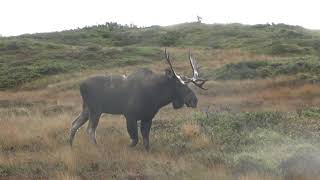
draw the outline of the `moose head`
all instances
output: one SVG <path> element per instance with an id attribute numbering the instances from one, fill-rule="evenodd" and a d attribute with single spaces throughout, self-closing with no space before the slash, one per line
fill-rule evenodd
<path id="1" fill-rule="evenodd" d="M 192 69 L 192 73 L 193 75 L 191 78 L 186 76 L 179 75 L 173 68 L 170 58 L 170 56 L 166 49 L 165 50 L 165 58 L 170 68 L 171 69 L 166 69 L 165 72 L 166 76 L 171 80 L 174 85 L 174 90 L 172 104 L 175 109 L 183 107 L 184 103 L 187 107 L 191 107 L 195 108 L 197 105 L 198 100 L 195 94 L 190 88 L 187 84 L 192 83 L 198 87 L 202 89 L 206 89 L 203 86 L 207 80 L 208 79 L 199 78 L 199 73 L 197 64 L 196 60 L 192 57 L 191 51 L 189 51 L 189 61 Z"/>

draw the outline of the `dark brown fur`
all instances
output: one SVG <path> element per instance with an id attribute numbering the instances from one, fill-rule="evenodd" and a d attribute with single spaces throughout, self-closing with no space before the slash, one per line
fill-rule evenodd
<path id="1" fill-rule="evenodd" d="M 172 102 L 174 109 L 181 108 L 185 104 L 189 107 L 196 107 L 197 103 L 197 99 L 194 93 L 187 85 L 181 84 L 173 74 L 172 71 L 167 69 L 164 74 L 156 74 L 147 69 L 141 69 L 126 77 L 116 75 L 100 76 L 91 77 L 80 84 L 80 90 L 83 101 L 83 109 L 79 116 L 72 122 L 72 126 L 70 130 L 70 144 L 71 146 L 77 130 L 86 122 L 89 120 L 87 131 L 92 141 L 96 144 L 96 129 L 98 125 L 99 119 L 102 113 L 117 114 L 121 114 L 125 116 L 127 125 L 127 130 L 132 140 L 131 146 L 135 146 L 138 141 L 138 134 L 137 121 L 141 119 L 141 132 L 143 139 L 143 143 L 146 149 L 149 150 L 149 134 L 153 118 L 159 110 L 162 107 Z"/>

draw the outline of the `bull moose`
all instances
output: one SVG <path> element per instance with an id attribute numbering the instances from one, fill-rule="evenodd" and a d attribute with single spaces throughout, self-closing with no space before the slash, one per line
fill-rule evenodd
<path id="1" fill-rule="evenodd" d="M 122 114 L 126 117 L 127 130 L 131 140 L 130 146 L 133 147 L 138 143 L 138 134 L 137 121 L 141 120 L 141 132 L 143 139 L 143 144 L 146 150 L 149 150 L 149 134 L 153 118 L 161 107 L 172 103 L 174 110 L 184 106 L 196 108 L 198 100 L 194 92 L 186 85 L 191 82 L 201 89 L 205 89 L 203 86 L 207 80 L 199 77 L 199 73 L 196 62 L 189 50 L 189 59 L 191 67 L 193 71 L 193 78 L 179 75 L 175 72 L 171 63 L 169 55 L 165 48 L 165 58 L 170 68 L 166 69 L 164 74 L 156 74 L 147 69 L 141 69 L 127 76 L 114 75 L 96 76 L 89 78 L 80 84 L 80 91 L 82 98 L 82 112 L 72 123 L 69 142 L 71 146 L 75 135 L 78 129 L 89 120 L 87 132 L 92 142 L 96 145 L 96 129 L 98 125 L 100 117 L 102 113 L 117 114 Z"/>

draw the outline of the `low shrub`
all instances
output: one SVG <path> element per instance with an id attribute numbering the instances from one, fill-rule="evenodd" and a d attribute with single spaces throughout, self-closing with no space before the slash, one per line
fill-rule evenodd
<path id="1" fill-rule="evenodd" d="M 237 63 L 231 63 L 224 66 L 209 73 L 212 79 L 221 80 L 226 80 L 233 79 L 237 80 L 248 79 L 256 79 L 273 77 L 281 75 L 296 75 L 302 78 L 304 77 L 308 78 L 310 77 L 315 78 L 315 76 L 320 76 L 320 61 L 313 59 L 309 59 L 302 58 L 298 59 L 278 61 L 244 61 Z"/>

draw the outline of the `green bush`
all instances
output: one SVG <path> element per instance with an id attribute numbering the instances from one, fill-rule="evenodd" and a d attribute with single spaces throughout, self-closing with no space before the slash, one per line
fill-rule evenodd
<path id="1" fill-rule="evenodd" d="M 23 84 L 43 77 L 63 73 L 67 73 L 81 70 L 85 68 L 100 68 L 98 69 L 120 65 L 133 65 L 141 63 L 149 63 L 161 59 L 162 52 L 159 48 L 151 47 L 138 47 L 108 48 L 95 45 L 90 45 L 87 47 L 73 47 L 73 49 L 56 48 L 48 47 L 46 43 L 42 45 L 33 46 L 33 48 L 37 54 L 31 56 L 32 60 L 24 59 L 17 59 L 15 52 L 11 60 L 5 63 L 1 63 L 1 55 L 0 58 L 0 89 L 5 89 L 18 87 Z M 18 53 L 25 54 L 22 52 L 18 52 Z M 7 53 L 11 55 L 13 53 Z"/>
<path id="2" fill-rule="evenodd" d="M 256 142 L 250 137 L 250 133 L 259 128 L 268 129 L 272 129 L 279 124 L 283 118 L 283 114 L 276 112 L 253 112 L 232 114 L 223 112 L 221 113 L 210 113 L 209 117 L 201 116 L 196 117 L 197 122 L 201 125 L 210 136 L 222 146 L 225 151 L 237 152 L 242 150 L 242 148 Z"/>
<path id="3" fill-rule="evenodd" d="M 272 49 L 271 54 L 274 55 L 297 55 L 302 54 L 307 55 L 305 54 L 310 54 L 311 50 L 310 47 L 302 47 L 296 44 L 289 44 L 283 43 L 279 41 L 273 41 L 271 47 Z"/>
<path id="4" fill-rule="evenodd" d="M 86 50 L 89 51 L 97 51 L 101 49 L 102 48 L 96 45 L 91 45 L 87 47 Z"/>
<path id="5" fill-rule="evenodd" d="M 258 172 L 259 173 L 268 173 L 272 172 L 272 169 L 265 164 L 262 159 L 257 159 L 249 155 L 245 154 L 246 155 L 241 155 L 238 157 L 237 158 L 232 165 L 233 169 L 233 172 L 237 174 L 243 174 L 252 172 L 254 173 Z"/>
<path id="6" fill-rule="evenodd" d="M 196 159 L 210 167 L 215 164 L 224 164 L 232 168 L 234 174 L 256 173 L 279 174 L 283 173 L 280 167 L 284 164 L 289 164 L 286 162 L 291 162 L 290 158 L 295 156 L 296 153 L 311 150 L 314 152 L 320 152 L 319 146 L 317 126 L 313 124 L 309 127 L 305 125 L 312 123 L 312 118 L 318 118 L 319 108 L 304 109 L 301 117 L 296 114 L 270 111 L 246 112 L 232 113 L 234 112 L 220 112 L 208 113 L 206 117 L 203 113 L 197 113 L 192 119 L 192 123 L 197 123 L 201 128 L 201 132 L 206 134 L 210 138 L 214 148 L 210 147 L 197 151 L 190 151 L 191 147 L 187 146 L 190 142 L 189 140 L 181 141 L 183 136 L 179 136 L 179 133 L 175 133 L 174 137 L 176 144 L 175 148 L 181 150 L 185 153 L 192 153 L 193 157 L 200 157 Z M 293 162 L 291 165 L 296 166 Z M 320 163 L 317 159 L 316 163 Z"/>
<path id="7" fill-rule="evenodd" d="M 213 79 L 222 80 L 234 79 L 238 80 L 245 79 L 257 79 L 261 78 L 274 77 L 280 75 L 298 75 L 301 79 L 310 77 L 314 78 L 320 76 L 320 61 L 312 59 L 308 59 L 300 58 L 302 59 L 293 60 L 271 61 L 244 61 L 237 63 L 231 63 L 224 66 L 211 72 L 210 75 Z"/>
<path id="8" fill-rule="evenodd" d="M 180 40 L 181 35 L 182 34 L 177 31 L 169 31 L 165 33 L 160 37 L 160 44 L 163 46 L 170 46 L 177 45 L 179 38 Z"/>
<path id="9" fill-rule="evenodd" d="M 31 49 L 30 46 L 32 45 L 27 43 L 27 42 L 16 40 L 12 39 L 14 40 L 3 41 L 1 42 L 0 40 L 0 51 L 12 51 L 25 50 L 29 50 Z"/>

